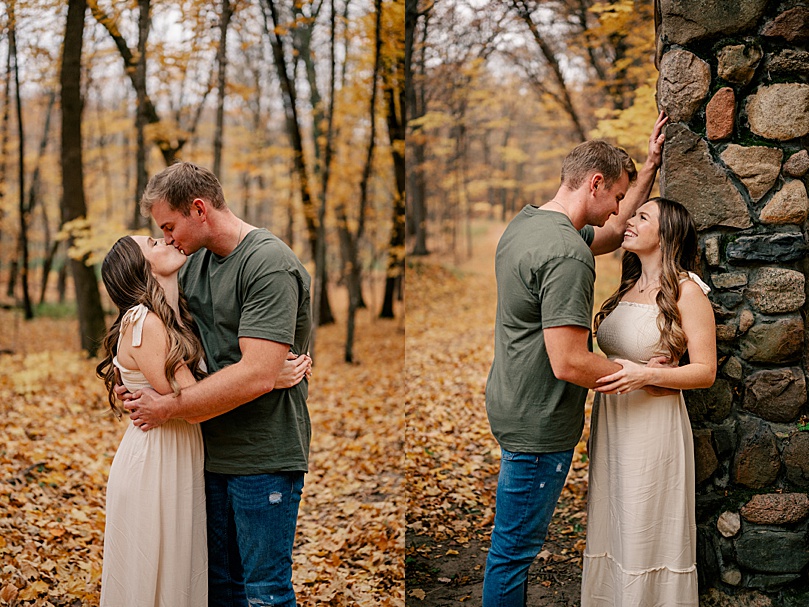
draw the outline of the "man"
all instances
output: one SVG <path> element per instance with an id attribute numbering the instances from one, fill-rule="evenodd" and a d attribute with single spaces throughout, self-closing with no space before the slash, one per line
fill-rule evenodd
<path id="1" fill-rule="evenodd" d="M 185 161 L 171 166 L 150 179 L 141 202 L 141 213 L 153 217 L 167 241 L 189 257 L 180 274 L 180 284 L 199 327 L 211 375 L 174 397 L 148 390 L 136 393 L 126 404 L 134 424 L 146 431 L 174 417 L 201 421 L 206 453 L 206 487 L 210 606 L 296 605 L 291 581 L 293 544 L 311 433 L 307 404 L 307 381 L 299 381 L 305 371 L 305 355 L 289 364 L 296 377 L 284 384 L 279 380 L 289 353 L 303 355 L 307 352 L 310 328 L 310 276 L 290 248 L 268 231 L 248 225 L 228 210 L 219 180 L 208 170 Z M 276 382 L 291 388 L 277 390 Z"/>
<path id="2" fill-rule="evenodd" d="M 486 386 L 487 411 L 492 432 L 502 448 L 502 457 L 496 497 L 496 513 L 484 581 L 483 607 L 523 606 L 527 598 L 528 568 L 541 548 L 584 425 L 584 405 L 587 389 L 595 387 L 598 379 L 621 368 L 618 364 L 592 353 L 591 326 L 595 272 L 594 255 L 615 251 L 622 243 L 626 221 L 649 196 L 661 158 L 664 137 L 661 131 L 667 119 L 661 112 L 650 139 L 648 159 L 638 174 L 627 153 L 600 140 L 580 144 L 564 159 L 560 187 L 553 199 L 541 207 L 527 206 L 509 224 L 498 245 L 495 263 L 498 297 L 495 331 L 495 355 Z M 637 175 L 637 185 L 628 188 Z"/>

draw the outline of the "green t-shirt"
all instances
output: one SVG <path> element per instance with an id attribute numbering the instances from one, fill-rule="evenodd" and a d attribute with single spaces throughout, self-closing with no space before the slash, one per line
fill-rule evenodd
<path id="1" fill-rule="evenodd" d="M 190 256 L 180 273 L 180 283 L 202 337 L 209 372 L 213 373 L 240 360 L 239 337 L 247 337 L 265 339 L 290 345 L 293 353 L 307 353 L 311 326 L 310 303 L 310 277 L 291 249 L 278 238 L 263 228 L 249 232 L 233 252 L 224 258 L 204 249 Z M 305 379 L 293 388 L 269 392 L 224 414 L 202 423 L 206 457 L 206 470 L 226 474 L 257 474 L 287 471 L 307 471 L 311 426 L 307 407 L 308 383 Z"/>
<path id="2" fill-rule="evenodd" d="M 584 422 L 584 405 L 587 389 L 564 381 L 556 380 L 545 347 L 543 330 L 548 327 L 569 326 L 591 327 L 595 273 L 594 257 L 589 247 L 595 233 L 590 225 L 577 232 L 566 215 L 541 209 L 528 205 L 509 224 L 498 244 L 495 262 L 498 297 L 495 330 L 495 353 L 486 388 L 486 406 L 492 433 L 504 449 L 515 452 L 544 453 L 563 451 L 574 448 L 581 436 Z"/>

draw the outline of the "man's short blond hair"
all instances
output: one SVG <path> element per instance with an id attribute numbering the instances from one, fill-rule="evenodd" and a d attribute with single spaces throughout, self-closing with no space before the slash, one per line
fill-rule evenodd
<path id="1" fill-rule="evenodd" d="M 227 208 L 221 184 L 213 173 L 209 170 L 189 162 L 179 162 L 171 165 L 151 178 L 146 187 L 140 203 L 140 211 L 143 216 L 149 217 L 154 204 L 160 201 L 166 201 L 172 211 L 180 211 L 185 216 L 190 214 L 193 201 L 198 198 L 204 200 L 216 209 Z"/>
<path id="2" fill-rule="evenodd" d="M 616 147 L 602 140 L 595 140 L 582 143 L 575 147 L 564 159 L 561 172 L 561 181 L 564 186 L 572 190 L 578 189 L 589 175 L 594 172 L 599 172 L 604 176 L 606 188 L 612 187 L 620 178 L 623 173 L 628 174 L 630 184 L 637 178 L 637 172 L 634 163 L 626 151 Z"/>

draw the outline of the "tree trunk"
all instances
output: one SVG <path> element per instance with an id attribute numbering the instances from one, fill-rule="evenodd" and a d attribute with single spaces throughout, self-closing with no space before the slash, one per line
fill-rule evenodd
<path id="1" fill-rule="evenodd" d="M 22 103 L 20 89 L 19 73 L 16 40 L 16 26 L 15 5 L 13 1 L 8 3 L 9 17 L 8 29 L 9 47 L 9 54 L 13 62 L 15 89 L 15 95 L 19 141 L 18 158 L 19 204 L 19 251 L 20 255 L 18 269 L 20 282 L 22 287 L 24 316 L 27 321 L 35 317 L 29 291 L 29 261 L 28 224 L 30 217 L 30 213 L 25 202 L 24 126 L 21 107 Z"/>
<path id="2" fill-rule="evenodd" d="M 53 266 L 53 262 L 61 241 L 56 240 L 51 243 L 47 256 L 44 261 L 39 304 L 41 305 L 45 302 L 49 277 Z M 43 204 L 43 215 L 45 212 L 45 208 Z"/>
<path id="3" fill-rule="evenodd" d="M 6 160 L 8 157 L 10 111 L 11 69 L 11 55 L 7 54 L 6 68 L 4 76 L 3 111 L 0 126 L 2 133 L 0 136 L 0 184 L 6 184 Z M 5 206 L 4 202 L 6 191 L 4 186 L 0 188 L 0 234 L 5 216 Z"/>
<path id="4" fill-rule="evenodd" d="M 63 194 L 61 212 L 62 224 L 87 214 L 84 194 L 81 128 L 82 101 L 80 88 L 81 76 L 81 60 L 86 0 L 69 0 L 60 78 L 62 114 L 62 134 L 61 157 Z M 94 357 L 107 330 L 106 329 L 95 272 L 81 261 L 70 260 L 78 310 L 81 347 Z"/>
<path id="5" fill-rule="evenodd" d="M 57 94 L 55 89 L 49 96 L 43 132 L 40 141 L 36 164 L 32 176 L 28 194 L 27 210 L 29 217 L 33 216 L 39 197 L 39 189 L 41 178 L 41 168 L 49 140 L 53 109 L 55 105 Z M 51 250 L 50 224 L 48 218 L 46 206 L 41 203 L 44 233 L 44 245 L 46 250 Z M 44 290 L 47 284 L 47 275 L 50 270 L 50 263 L 52 259 L 52 252 L 46 258 L 43 268 L 42 285 L 42 291 L 40 295 L 40 303 L 44 302 Z"/>
<path id="6" fill-rule="evenodd" d="M 282 95 L 285 111 L 287 132 L 293 149 L 294 163 L 298 179 L 312 259 L 317 257 L 317 211 L 312 200 L 309 176 L 303 148 L 302 137 L 297 108 L 297 95 L 293 78 L 290 77 L 287 71 L 286 52 L 278 30 L 279 24 L 278 14 L 273 0 L 261 0 L 264 8 L 265 30 L 270 40 L 274 61 L 281 86 Z M 320 301 L 314 301 L 313 305 L 318 306 L 320 311 L 319 321 L 321 325 L 334 322 L 326 288 L 327 280 L 324 279 L 324 287 L 320 293 Z"/>
<path id="7" fill-rule="evenodd" d="M 336 80 L 336 61 L 335 57 L 336 39 L 336 27 L 335 0 L 330 0 L 330 48 L 329 71 L 329 99 L 327 129 L 324 153 L 321 188 L 322 193 L 317 216 L 317 243 L 315 259 L 315 274 L 313 286 L 314 302 L 320 301 L 320 293 L 325 289 L 327 276 L 326 269 L 326 244 L 325 223 L 326 205 L 333 149 L 333 139 Z M 315 357 L 317 331 L 320 321 L 320 308 L 316 305 L 313 309 L 313 325 L 310 337 L 310 356 Z"/>
<path id="8" fill-rule="evenodd" d="M 371 95 L 369 111 L 370 127 L 369 141 L 360 184 L 360 201 L 356 233 L 352 234 L 347 224 L 344 205 L 341 205 L 342 215 L 339 219 L 343 233 L 348 237 L 346 250 L 348 257 L 344 259 L 348 270 L 348 283 L 349 299 L 347 331 L 344 360 L 348 363 L 354 363 L 353 351 L 355 332 L 355 319 L 356 311 L 361 302 L 361 265 L 359 259 L 359 246 L 364 233 L 364 228 L 368 203 L 368 191 L 373 162 L 375 147 L 377 83 L 380 70 L 381 58 L 381 24 L 382 0 L 375 0 L 374 4 L 376 13 L 374 38 L 375 42 L 374 57 L 374 65 L 371 84 Z"/>
<path id="9" fill-rule="evenodd" d="M 406 173 L 410 184 L 406 191 L 406 196 L 410 199 L 407 214 L 410 226 L 410 232 L 415 240 L 410 254 L 415 256 L 428 255 L 427 240 L 427 216 L 426 187 L 423 171 L 426 155 L 425 145 L 421 140 L 421 127 L 412 127 L 407 143 L 409 149 Z M 426 41 L 429 24 L 429 12 L 424 14 L 421 35 L 421 51 L 418 64 L 419 76 L 417 81 L 413 78 L 412 57 L 416 28 L 419 17 L 416 0 L 406 0 L 405 55 L 405 76 L 406 84 L 406 112 L 410 121 L 422 117 L 425 112 L 424 84 L 426 75 Z"/>
<path id="10" fill-rule="evenodd" d="M 404 92 L 400 85 L 398 92 L 394 89 L 394 84 L 390 82 L 385 91 L 388 106 L 387 122 L 397 188 L 394 197 L 391 232 L 388 251 L 388 258 L 385 287 L 385 293 L 380 318 L 394 318 L 394 298 L 399 288 L 404 272 L 405 222 L 405 190 L 406 172 L 404 152 L 406 119 Z M 396 69 L 403 74 L 403 65 L 400 61 Z M 394 82 L 398 79 L 393 77 Z"/>
<path id="11" fill-rule="evenodd" d="M 229 0 L 222 0 L 222 7 L 220 17 L 220 39 L 217 54 L 218 75 L 217 82 L 218 93 L 214 139 L 213 172 L 221 182 L 223 180 L 221 159 L 223 142 L 224 112 L 227 59 L 227 33 L 232 13 L 232 7 Z"/>
<path id="12" fill-rule="evenodd" d="M 133 79 L 133 84 L 135 88 L 137 103 L 135 124 L 136 128 L 136 187 L 132 218 L 130 226 L 131 230 L 137 230 L 148 225 L 146 218 L 141 215 L 139 205 L 148 181 L 148 174 L 146 165 L 147 157 L 147 144 L 145 134 L 145 127 L 148 122 L 147 111 L 148 96 L 146 91 L 147 49 L 147 42 L 151 24 L 150 13 L 150 0 L 138 0 L 139 11 L 138 22 L 138 56 Z"/>

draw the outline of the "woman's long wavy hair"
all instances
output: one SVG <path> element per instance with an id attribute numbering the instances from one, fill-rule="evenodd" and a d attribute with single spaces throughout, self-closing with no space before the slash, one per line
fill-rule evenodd
<path id="1" fill-rule="evenodd" d="M 118 404 L 113 390 L 116 380 L 113 358 L 117 353 L 119 333 L 127 327 L 121 327 L 123 317 L 128 310 L 139 304 L 143 304 L 160 318 L 167 330 L 169 344 L 165 367 L 165 375 L 175 395 L 179 395 L 180 388 L 175 375 L 179 365 L 186 363 L 196 379 L 205 376 L 200 367 L 204 351 L 194 322 L 184 298 L 180 297 L 179 305 L 180 315 L 179 319 L 167 301 L 163 289 L 151 272 L 151 267 L 136 241 L 128 235 L 116 241 L 102 263 L 102 280 L 111 299 L 119 310 L 117 318 L 105 336 L 103 343 L 104 358 L 97 366 L 96 373 L 103 380 L 108 391 L 108 400 L 113 413 L 120 419 L 123 411 Z"/>
<path id="2" fill-rule="evenodd" d="M 661 336 L 659 344 L 659 352 L 674 361 L 681 359 L 687 348 L 687 339 L 681 325 L 681 318 L 677 304 L 680 294 L 680 281 L 685 273 L 695 269 L 697 256 L 697 234 L 693 220 L 685 207 L 679 203 L 668 199 L 658 197 L 648 200 L 657 204 L 659 211 L 659 236 L 662 255 L 662 270 L 659 290 L 656 296 L 656 302 L 660 311 L 657 321 Z M 629 251 L 625 251 L 622 258 L 621 282 L 617 291 L 604 302 L 594 321 L 594 330 L 597 331 L 601 323 L 617 306 L 622 297 L 634 286 L 641 274 L 641 263 L 637 255 Z"/>

